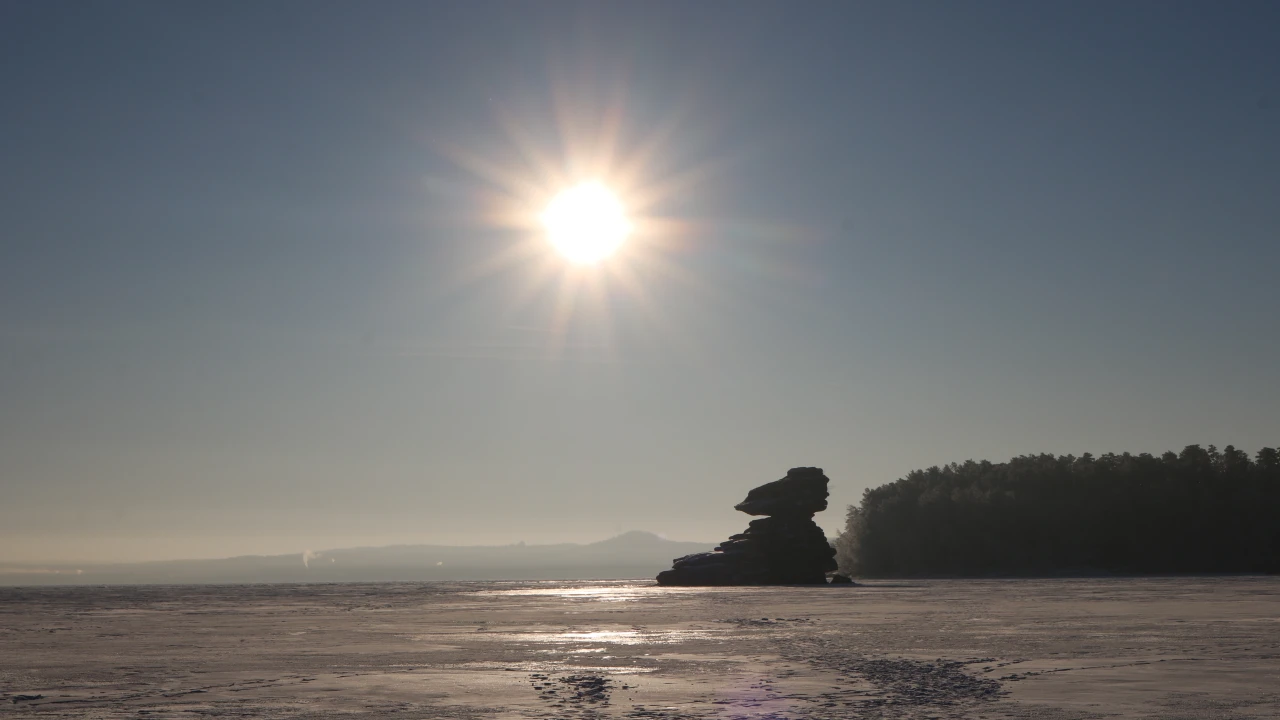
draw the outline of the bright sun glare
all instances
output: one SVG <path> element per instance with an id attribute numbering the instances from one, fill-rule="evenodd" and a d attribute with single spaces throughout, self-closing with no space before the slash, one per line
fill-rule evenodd
<path id="1" fill-rule="evenodd" d="M 611 255 L 625 240 L 631 229 L 619 200 L 608 188 L 597 182 L 588 182 L 564 191 L 551 200 L 541 218 L 551 242 L 561 254 L 571 261 L 580 264 L 593 264 Z"/>

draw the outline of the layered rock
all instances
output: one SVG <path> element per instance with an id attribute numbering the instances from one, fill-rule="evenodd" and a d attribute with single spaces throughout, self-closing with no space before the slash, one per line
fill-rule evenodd
<path id="1" fill-rule="evenodd" d="M 767 516 L 750 522 L 747 531 L 732 536 L 711 552 L 693 554 L 675 559 L 672 569 L 659 574 L 656 581 L 664 585 L 737 585 L 816 584 L 826 582 L 826 573 L 836 571 L 835 550 L 829 545 L 823 532 L 812 519 L 815 513 L 827 509 L 828 479 L 820 468 L 792 468 L 785 478 L 757 487 L 735 509 L 748 514 Z"/>

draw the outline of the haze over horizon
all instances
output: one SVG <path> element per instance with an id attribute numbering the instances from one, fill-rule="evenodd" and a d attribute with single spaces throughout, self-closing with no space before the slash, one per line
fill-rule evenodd
<path id="1" fill-rule="evenodd" d="M 822 466 L 831 480 L 830 508 L 815 519 L 832 536 L 863 491 L 935 464 L 1037 453 L 1163 452 L 1196 443 L 1255 450 L 1280 443 L 1280 281 L 1280 3 L 1028 3 L 736 2 L 345 3 L 291 0 L 266 4 L 0 2 L 0 564 L 198 558 L 393 544 L 587 543 L 638 529 L 689 542 L 723 538 L 744 526 L 732 504 L 793 466 Z M 634 235 L 596 266 L 569 263 L 530 225 L 556 192 L 595 179 L 611 186 L 634 223 Z"/>
<path id="2" fill-rule="evenodd" d="M 715 546 L 718 542 L 666 538 L 661 535 L 642 530 L 630 530 L 612 536 L 586 541 L 569 541 L 537 543 L 516 542 L 463 545 L 444 543 L 388 542 L 379 537 L 375 544 L 357 544 L 346 546 L 319 546 L 302 549 L 267 552 L 213 553 L 205 555 L 174 555 L 171 550 L 166 555 L 165 548 L 153 546 L 143 555 L 123 560 L 105 554 L 95 557 L 90 552 L 80 557 L 40 558 L 6 564 L 0 562 L 0 576 L 8 574 L 10 578 L 33 572 L 74 572 L 73 565 L 82 564 L 86 567 L 105 565 L 143 563 L 164 563 L 172 561 L 232 560 L 250 558 L 273 558 L 298 555 L 298 564 L 306 567 L 308 558 L 328 558 L 332 551 L 392 550 L 399 548 L 450 548 L 464 550 L 504 548 L 538 548 L 607 546 L 634 547 L 660 542 L 699 546 L 700 551 Z M 49 565 L 46 570 L 40 565 Z"/>

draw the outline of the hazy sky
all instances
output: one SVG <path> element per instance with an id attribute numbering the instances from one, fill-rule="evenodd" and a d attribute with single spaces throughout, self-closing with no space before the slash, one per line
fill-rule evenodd
<path id="1" fill-rule="evenodd" d="M 590 541 L 638 528 L 685 540 L 717 540 L 746 526 L 732 507 L 752 487 L 799 465 L 821 465 L 832 479 L 832 508 L 817 519 L 833 534 L 863 490 L 932 464 L 1040 452 L 1164 451 L 1191 444 L 1280 445 L 1280 7 L 1274 2 L 597 3 L 515 2 L 0 2 L 0 561 L 125 559 L 286 552 L 359 544 Z M 638 219 L 632 241 L 600 267 L 572 268 L 519 220 L 537 217 L 539 197 L 591 176 L 612 184 Z"/>

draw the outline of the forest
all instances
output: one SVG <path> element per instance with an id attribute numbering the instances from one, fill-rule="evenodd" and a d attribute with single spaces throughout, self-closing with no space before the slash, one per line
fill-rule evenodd
<path id="1" fill-rule="evenodd" d="M 1280 450 L 1264 447 L 1253 458 L 1237 448 L 1191 445 L 1179 453 L 1080 455 L 1025 455 L 1000 463 L 969 461 L 914 471 L 892 483 L 866 490 L 859 505 L 849 507 L 846 528 L 836 541 L 841 571 L 857 577 L 1039 576 L 1110 574 L 1269 573 L 1280 571 Z"/>

